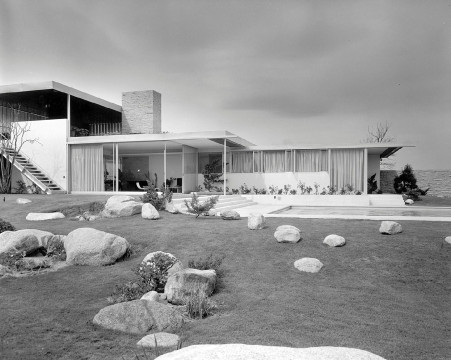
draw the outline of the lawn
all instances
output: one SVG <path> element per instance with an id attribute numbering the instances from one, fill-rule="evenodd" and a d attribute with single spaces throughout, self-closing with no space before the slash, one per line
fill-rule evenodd
<path id="1" fill-rule="evenodd" d="M 451 285 L 450 270 L 451 246 L 442 243 L 445 236 L 451 236 L 451 223 L 403 221 L 404 233 L 392 236 L 378 234 L 379 221 L 330 220 L 269 218 L 265 230 L 253 231 L 247 229 L 247 220 L 224 221 L 219 218 L 195 218 L 191 216 L 161 213 L 162 219 L 155 221 L 143 220 L 140 216 L 83 223 L 65 219 L 31 223 L 25 220 L 26 212 L 51 210 L 71 205 L 107 199 L 101 196 L 86 197 L 63 195 L 30 197 L 34 203 L 26 205 L 16 205 L 13 200 L 18 196 L 6 195 L 5 202 L 0 201 L 0 217 L 10 222 L 18 228 L 37 228 L 59 234 L 66 234 L 79 227 L 88 226 L 123 236 L 133 245 L 136 254 L 129 259 L 106 267 L 69 266 L 58 271 L 21 278 L 0 278 L 0 359 L 132 359 L 140 336 L 117 333 L 96 328 L 92 323 L 93 316 L 108 303 L 106 299 L 117 284 L 131 280 L 134 276 L 130 269 L 149 252 L 160 250 L 172 253 L 186 265 L 189 259 L 211 252 L 224 255 L 223 277 L 217 292 L 212 297 L 219 305 L 216 315 L 187 323 L 181 331 L 184 347 L 194 344 L 217 343 L 240 343 L 300 347 L 323 346 L 343 346 L 367 350 L 388 359 L 449 359 L 451 331 L 449 305 Z M 283 223 L 300 227 L 303 240 L 296 244 L 278 244 L 273 237 L 274 229 Z M 324 268 L 317 274 L 300 273 L 292 264 L 301 257 L 316 257 L 324 263 Z M 343 248 L 327 248 L 322 243 L 323 238 L 332 232 L 344 236 L 348 242 Z"/>

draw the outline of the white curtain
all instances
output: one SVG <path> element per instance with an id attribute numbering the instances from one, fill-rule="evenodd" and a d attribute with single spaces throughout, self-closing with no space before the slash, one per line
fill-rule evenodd
<path id="1" fill-rule="evenodd" d="M 232 168 L 231 172 L 236 173 L 252 173 L 253 171 L 253 153 L 251 152 L 245 151 L 247 152 L 232 152 L 231 155 L 231 162 Z"/>
<path id="2" fill-rule="evenodd" d="M 261 152 L 259 151 L 254 151 L 254 166 L 253 171 L 256 172 L 261 172 Z"/>
<path id="3" fill-rule="evenodd" d="M 296 155 L 295 166 L 296 172 L 316 172 L 323 171 L 327 170 L 327 151 L 317 150 L 296 150 Z"/>
<path id="4" fill-rule="evenodd" d="M 103 153 L 103 145 L 71 145 L 71 191 L 104 191 L 104 176 Z"/>
<path id="5" fill-rule="evenodd" d="M 263 172 L 268 173 L 284 172 L 285 170 L 285 151 L 264 151 L 263 154 Z"/>
<path id="6" fill-rule="evenodd" d="M 347 185 L 351 186 L 356 190 L 363 191 L 365 178 L 364 175 L 364 149 L 344 149 L 342 150 L 331 150 L 331 185 L 339 190 Z"/>

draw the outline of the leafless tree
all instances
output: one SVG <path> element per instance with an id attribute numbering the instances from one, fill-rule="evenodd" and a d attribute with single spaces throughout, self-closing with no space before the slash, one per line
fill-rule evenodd
<path id="1" fill-rule="evenodd" d="M 362 141 L 365 143 L 387 143 L 392 142 L 396 139 L 389 134 L 390 128 L 390 124 L 387 122 L 383 123 L 379 122 L 376 126 L 376 128 L 368 127 L 368 132 L 367 137 Z M 381 159 L 380 166 L 381 164 L 381 168 L 389 170 L 393 169 L 395 166 L 395 161 L 391 158 L 387 158 L 385 159 Z"/>
<path id="2" fill-rule="evenodd" d="M 368 132 L 367 136 L 364 141 L 366 143 L 384 143 L 391 142 L 395 140 L 393 137 L 389 136 L 390 126 L 391 125 L 387 122 L 383 123 L 379 122 L 374 130 L 372 127 L 368 127 Z"/>
<path id="3" fill-rule="evenodd" d="M 12 170 L 16 161 L 16 157 L 25 143 L 34 143 L 39 139 L 31 139 L 27 138 L 27 135 L 30 131 L 30 123 L 27 121 L 19 123 L 20 105 L 14 105 L 8 104 L 9 109 L 6 113 L 6 116 L 2 116 L 0 119 L 0 193 L 11 193 L 11 186 Z"/>

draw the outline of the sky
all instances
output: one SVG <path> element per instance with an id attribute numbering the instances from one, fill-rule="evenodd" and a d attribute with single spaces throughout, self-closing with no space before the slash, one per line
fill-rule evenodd
<path id="1" fill-rule="evenodd" d="M 162 130 L 172 132 L 227 130 L 257 145 L 332 145 L 359 144 L 378 123 L 389 123 L 390 133 L 396 143 L 416 145 L 399 151 L 394 159 L 398 170 L 408 163 L 415 169 L 451 169 L 451 0 L 422 1 L 410 0 L 384 1 L 328 1 L 248 0 L 232 1 L 196 0 L 165 1 L 139 0 L 121 1 L 111 0 L 0 0 L 0 85 L 53 80 L 121 105 L 122 91 L 155 90 L 162 94 Z"/>

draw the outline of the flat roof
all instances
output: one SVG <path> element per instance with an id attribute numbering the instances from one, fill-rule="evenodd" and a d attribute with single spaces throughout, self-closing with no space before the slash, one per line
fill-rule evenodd
<path id="1" fill-rule="evenodd" d="M 32 91 L 49 90 L 54 90 L 79 98 L 113 110 L 120 112 L 122 112 L 122 107 L 118 105 L 97 97 L 81 91 L 75 89 L 54 81 L 45 81 L 47 82 L 25 83 L 16 84 L 8 85 L 4 85 L 0 86 L 0 94 L 5 93 L 15 93 Z"/>

